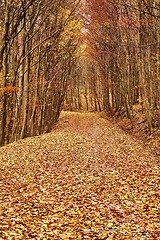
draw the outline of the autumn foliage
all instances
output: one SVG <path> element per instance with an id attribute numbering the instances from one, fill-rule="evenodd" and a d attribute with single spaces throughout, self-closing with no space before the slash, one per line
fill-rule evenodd
<path id="1" fill-rule="evenodd" d="M 66 0 L 62 1 L 48 1 L 40 0 L 28 1 L 15 0 L 11 1 L 0 1 L 0 8 L 0 41 L 0 117 L 0 144 L 1 146 L 19 139 L 48 132 L 52 129 L 54 123 L 58 120 L 64 99 L 65 93 L 72 78 L 72 74 L 77 56 L 77 50 L 79 46 L 80 30 L 82 25 L 78 15 L 79 1 Z"/>
<path id="2" fill-rule="evenodd" d="M 158 161 L 148 149 L 144 148 L 143 144 L 137 141 L 109 121 L 102 118 L 96 113 L 69 113 L 63 112 L 60 121 L 51 133 L 41 135 L 41 136 L 29 138 L 10 144 L 0 149 L 0 184 L 0 239 L 29 239 L 80 240 L 84 239 L 95 240 L 113 239 L 114 240 L 124 240 L 128 239 L 137 240 L 145 239 L 152 240 L 159 238 L 159 168 Z"/>
<path id="3" fill-rule="evenodd" d="M 7 86 L 9 87 L 0 88 L 0 93 L 11 93 L 16 92 L 14 93 L 18 92 L 18 88 L 17 87 Z"/>
<path id="4" fill-rule="evenodd" d="M 104 108 L 108 113 L 110 112 L 119 115 L 125 111 L 128 118 L 132 121 L 134 114 L 133 107 L 137 104 L 141 105 L 142 116 L 144 113 L 148 126 L 148 132 L 151 133 L 153 132 L 155 116 L 159 115 L 159 108 L 160 104 L 159 99 L 160 92 L 159 79 L 160 70 L 159 65 L 159 24 L 158 1 L 147 2 L 145 1 L 120 1 L 101 0 L 99 1 L 91 0 L 86 2 L 85 9 L 84 21 L 86 24 L 86 30 L 85 34 L 86 40 L 86 49 L 92 65 L 96 66 L 96 71 L 99 71 L 99 78 L 101 83 L 103 98 L 102 100 Z M 97 67 L 98 62 L 99 70 Z"/>

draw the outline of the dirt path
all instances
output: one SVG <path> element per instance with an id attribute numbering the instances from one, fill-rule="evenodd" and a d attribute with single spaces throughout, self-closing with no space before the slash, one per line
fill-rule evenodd
<path id="1" fill-rule="evenodd" d="M 133 239 L 137 240 L 142 239 L 159 239 L 159 194 L 158 190 L 159 184 L 159 169 L 158 160 L 147 150 L 143 148 L 143 144 L 139 141 L 136 141 L 110 122 L 102 118 L 98 114 L 92 113 L 63 113 L 60 121 L 52 132 L 38 137 L 29 138 L 7 146 L 0 148 L 0 239 L 51 239 L 55 240 L 66 239 Z"/>

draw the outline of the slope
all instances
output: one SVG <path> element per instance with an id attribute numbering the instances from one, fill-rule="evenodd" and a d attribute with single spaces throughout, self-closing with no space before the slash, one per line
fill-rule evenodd
<path id="1" fill-rule="evenodd" d="M 158 229 L 160 229 L 158 212 L 159 208 L 159 194 L 158 190 L 159 184 L 159 165 L 158 161 L 148 150 L 144 148 L 142 142 L 138 141 L 126 134 L 119 128 L 109 121 L 102 118 L 97 113 L 62 113 L 59 123 L 54 128 L 52 132 L 36 137 L 28 138 L 11 144 L 0 149 L 0 239 L 58 239 L 158 239 L 159 235 Z"/>

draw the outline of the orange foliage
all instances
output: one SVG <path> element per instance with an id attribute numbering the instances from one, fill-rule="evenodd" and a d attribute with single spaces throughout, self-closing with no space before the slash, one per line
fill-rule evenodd
<path id="1" fill-rule="evenodd" d="M 17 92 L 18 91 L 18 87 L 12 86 L 8 86 L 6 87 L 0 88 L 0 93 L 10 93 Z"/>

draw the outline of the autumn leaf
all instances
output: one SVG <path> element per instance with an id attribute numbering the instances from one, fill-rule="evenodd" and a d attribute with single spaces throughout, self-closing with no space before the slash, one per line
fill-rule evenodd
<path id="1" fill-rule="evenodd" d="M 0 149 L 0 167 L 2 170 L 0 176 L 0 226 L 1 230 L 0 235 L 0 239 L 53 239 L 57 240 L 62 239 L 68 240 L 73 239 L 140 239 L 144 238 L 149 239 L 158 239 L 159 223 L 159 168 L 157 164 L 157 159 L 146 149 L 144 152 L 144 146 L 134 139 L 108 120 L 101 118 L 99 114 L 87 113 L 70 113 L 64 112 L 62 115 L 59 122 L 53 132 L 36 137 L 28 138 L 21 141 L 12 143 Z M 65 126 L 64 121 L 70 122 Z"/>

